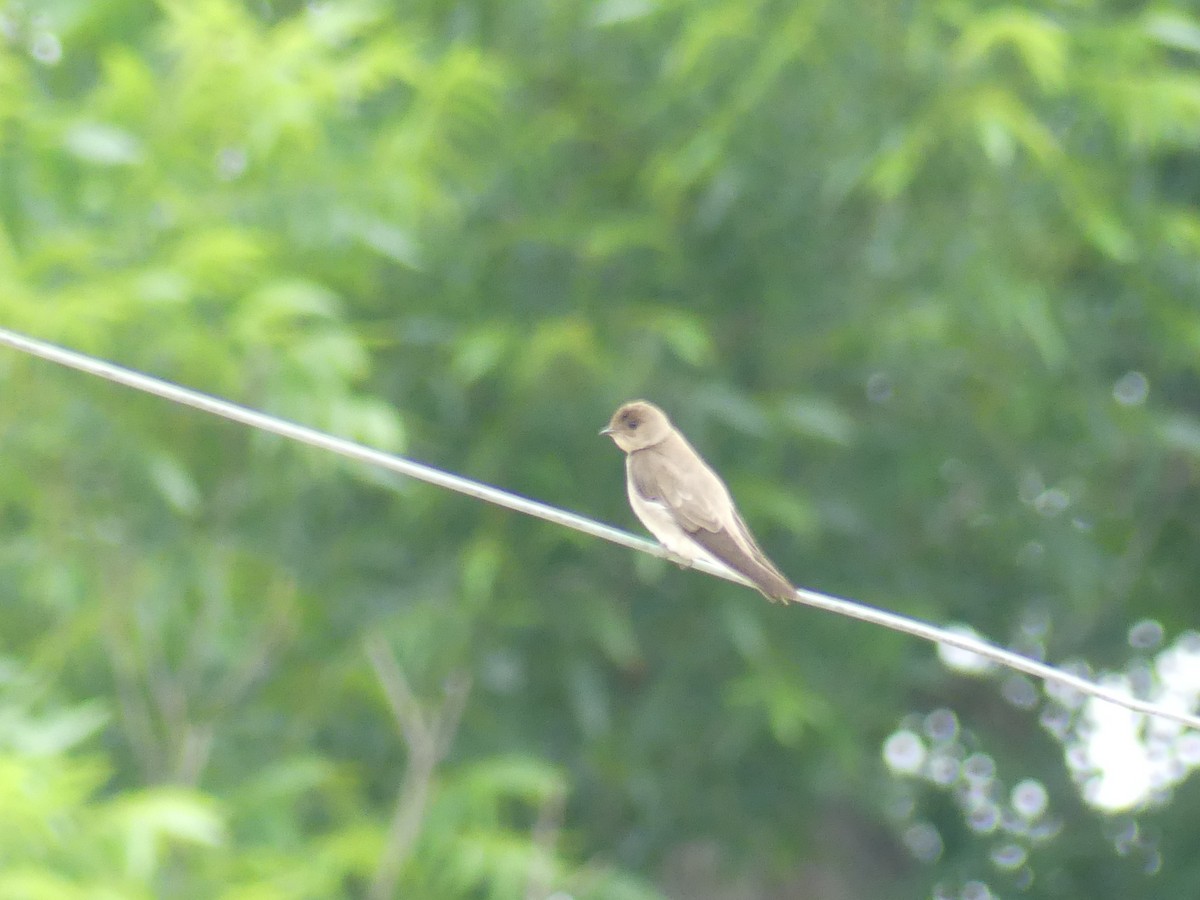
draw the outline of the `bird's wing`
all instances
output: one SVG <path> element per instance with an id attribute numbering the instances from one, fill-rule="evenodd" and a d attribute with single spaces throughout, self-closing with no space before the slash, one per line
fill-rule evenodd
<path id="1" fill-rule="evenodd" d="M 668 508 L 681 528 L 690 533 L 700 530 L 717 531 L 723 527 L 721 511 L 729 503 L 726 490 L 715 474 L 697 456 L 681 457 L 669 456 L 650 448 L 629 455 L 628 471 L 635 490 L 647 501 L 661 504 Z"/>
<path id="2" fill-rule="evenodd" d="M 691 448 L 687 454 L 674 453 L 670 455 L 654 452 L 652 448 L 630 454 L 628 470 L 634 488 L 643 499 L 666 506 L 682 529 L 701 547 L 714 557 L 751 579 L 769 596 L 778 599 L 789 599 L 795 589 L 763 553 L 737 511 L 723 482 Z"/>

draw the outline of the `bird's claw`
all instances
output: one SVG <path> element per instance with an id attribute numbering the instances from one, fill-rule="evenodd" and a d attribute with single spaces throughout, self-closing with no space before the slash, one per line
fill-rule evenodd
<path id="1" fill-rule="evenodd" d="M 679 554 L 674 551 L 667 549 L 665 558 L 670 562 L 674 564 L 681 569 L 686 569 L 691 568 L 693 564 L 692 560 Z"/>

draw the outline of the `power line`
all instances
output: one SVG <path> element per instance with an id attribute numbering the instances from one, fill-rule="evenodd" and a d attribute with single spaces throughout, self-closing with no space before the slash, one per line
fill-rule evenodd
<path id="1" fill-rule="evenodd" d="M 24 353 L 263 431 L 392 471 L 499 506 L 575 530 L 625 547 L 665 559 L 670 556 L 664 547 L 594 520 L 405 458 L 385 453 L 104 361 L 0 328 L 0 342 Z M 1200 718 L 1119 692 L 982 640 L 892 612 L 799 587 L 795 598 L 806 605 L 976 654 L 1004 666 L 1047 681 L 1055 682 L 1136 712 L 1173 720 L 1200 731 Z M 692 567 L 732 582 L 752 586 L 736 572 L 698 560 Z"/>

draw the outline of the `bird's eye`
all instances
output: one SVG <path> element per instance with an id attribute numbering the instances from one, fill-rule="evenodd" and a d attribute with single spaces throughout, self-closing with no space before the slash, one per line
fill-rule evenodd
<path id="1" fill-rule="evenodd" d="M 628 425 L 629 425 L 630 430 L 636 430 L 640 424 L 638 420 L 634 419 L 629 421 Z"/>

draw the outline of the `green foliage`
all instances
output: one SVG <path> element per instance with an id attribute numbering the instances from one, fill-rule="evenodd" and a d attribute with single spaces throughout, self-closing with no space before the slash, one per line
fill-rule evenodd
<path id="1" fill-rule="evenodd" d="M 78 746 L 107 724 L 108 719 L 94 702 L 63 709 L 31 700 L 46 693 L 45 687 L 9 664 L 0 675 L 0 720 L 3 724 L 3 745 L 0 749 L 0 800 L 6 812 L 0 825 L 0 893 L 12 898 L 153 897 L 155 885 L 167 875 L 170 854 L 186 856 L 220 848 L 226 843 L 225 824 L 213 800 L 194 790 L 163 786 L 128 790 L 117 796 L 104 798 L 98 791 L 109 778 L 109 766 L 101 759 L 78 754 Z"/>
<path id="2" fill-rule="evenodd" d="M 0 323 L 277 414 L 625 525 L 620 456 L 594 434 L 619 401 L 645 395 L 662 404 L 724 475 L 772 556 L 801 583 L 939 621 L 960 621 L 1030 651 L 1116 670 L 1156 664 L 1130 627 L 1159 622 L 1163 647 L 1194 626 L 1200 426 L 1196 402 L 1200 18 L 1188 5 L 784 2 L 757 0 L 449 3 L 0 0 Z M 972 880 L 1032 896 L 1181 897 L 1194 890 L 1184 785 L 1117 817 L 1084 802 L 1053 731 L 1041 728 L 1019 682 L 970 681 L 933 664 L 929 647 L 807 610 L 769 608 L 753 595 L 565 532 L 5 353 L 0 355 L 0 653 L 0 889 L 3 897 L 505 897 L 954 896 Z M 996 784 L 1043 783 L 1063 829 L 1018 834 L 1025 861 L 1005 869 L 953 786 L 880 761 L 888 735 L 920 732 L 954 709 L 957 731 L 937 745 L 993 760 Z M 1144 858 L 1119 837 L 1136 825 Z"/>

